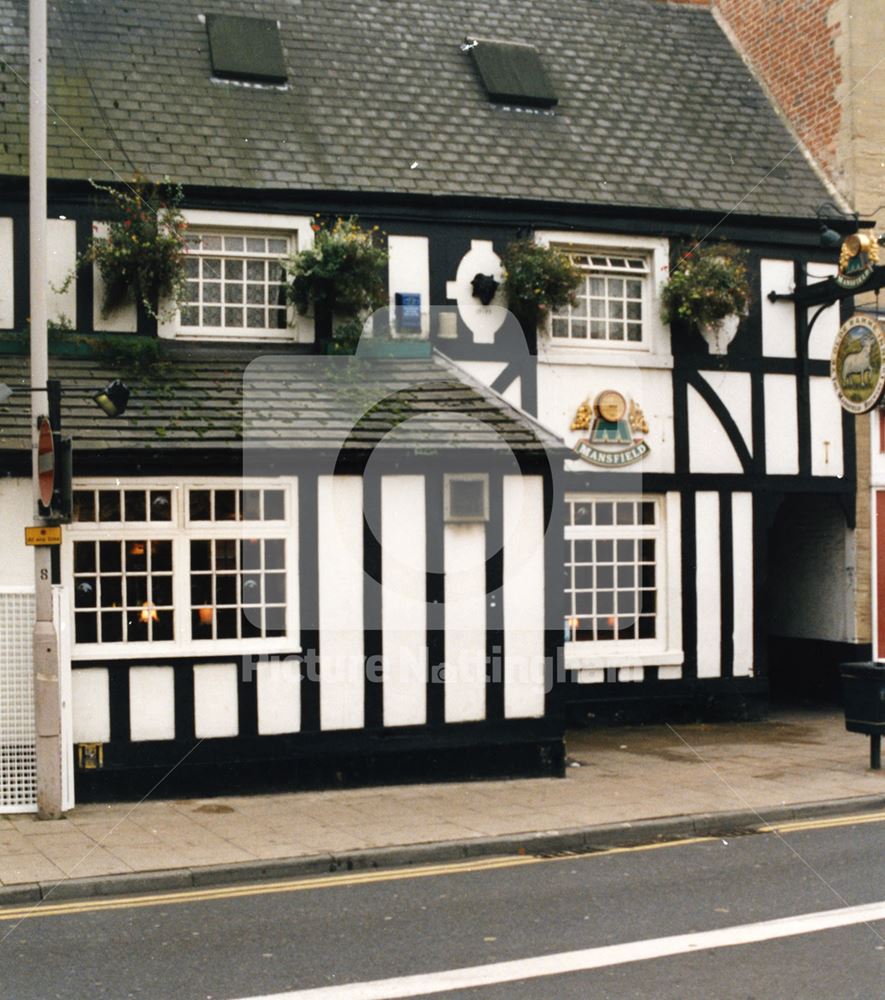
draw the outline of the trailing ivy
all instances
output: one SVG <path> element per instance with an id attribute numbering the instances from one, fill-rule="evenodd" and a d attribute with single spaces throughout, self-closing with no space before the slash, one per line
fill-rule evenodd
<path id="1" fill-rule="evenodd" d="M 161 182 L 151 182 L 137 175 L 130 184 L 119 189 L 91 181 L 92 186 L 109 197 L 115 216 L 110 222 L 107 234 L 102 236 L 96 234 L 59 291 L 67 290 L 82 265 L 91 264 L 98 269 L 103 283 L 102 314 L 106 316 L 127 303 L 140 302 L 150 317 L 166 319 L 183 300 L 186 282 L 184 262 L 186 250 L 186 222 L 180 208 L 183 198 L 183 188 L 166 178 Z M 160 303 L 168 300 L 172 307 L 161 314 Z"/>

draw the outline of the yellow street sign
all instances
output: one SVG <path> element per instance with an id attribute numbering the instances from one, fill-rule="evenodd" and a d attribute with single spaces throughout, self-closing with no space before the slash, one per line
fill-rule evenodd
<path id="1" fill-rule="evenodd" d="M 39 526 L 37 527 L 25 527 L 25 544 L 31 546 L 61 545 L 61 526 Z"/>

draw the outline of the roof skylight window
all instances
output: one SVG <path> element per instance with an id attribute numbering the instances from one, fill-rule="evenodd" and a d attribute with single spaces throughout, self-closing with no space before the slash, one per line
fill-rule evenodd
<path id="1" fill-rule="evenodd" d="M 537 48 L 532 45 L 468 37 L 464 46 L 471 54 L 490 101 L 528 107 L 550 108 L 558 104 L 558 98 L 543 65 Z"/>
<path id="2" fill-rule="evenodd" d="M 277 21 L 268 19 L 220 14 L 206 14 L 206 24 L 209 41 L 211 63 L 213 75 L 219 78 L 265 83 L 282 84 L 287 81 L 287 75 Z"/>

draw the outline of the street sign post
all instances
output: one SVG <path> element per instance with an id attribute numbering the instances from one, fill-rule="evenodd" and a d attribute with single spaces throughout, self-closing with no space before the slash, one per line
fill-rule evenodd
<path id="1" fill-rule="evenodd" d="M 61 545 L 61 526 L 25 526 L 25 544 L 29 546 L 36 546 Z"/>

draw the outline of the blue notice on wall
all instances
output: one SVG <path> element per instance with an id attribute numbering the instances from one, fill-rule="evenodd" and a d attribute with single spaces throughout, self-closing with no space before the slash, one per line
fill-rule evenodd
<path id="1" fill-rule="evenodd" d="M 421 333 L 421 295 L 417 293 L 395 293 L 395 315 L 397 331 Z"/>

